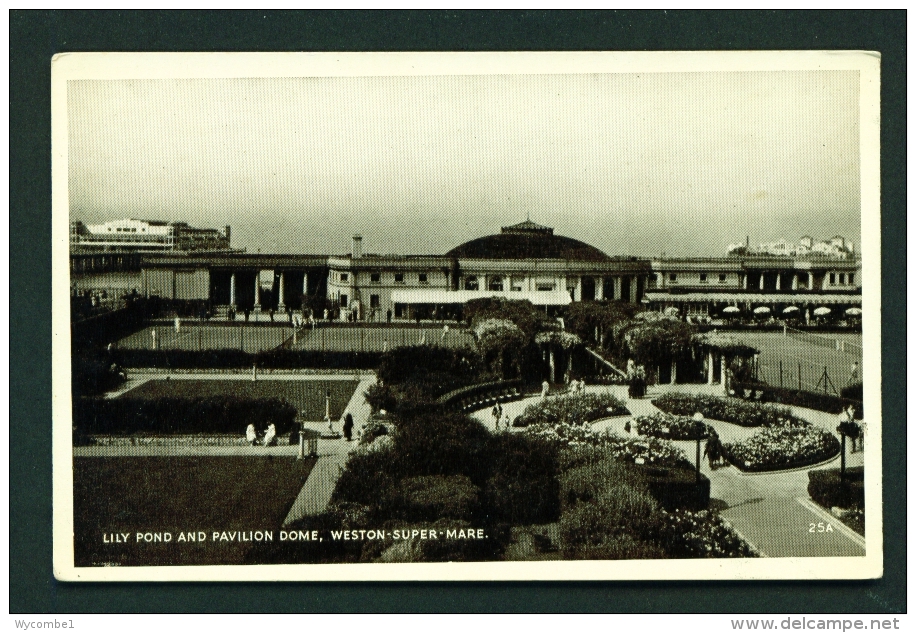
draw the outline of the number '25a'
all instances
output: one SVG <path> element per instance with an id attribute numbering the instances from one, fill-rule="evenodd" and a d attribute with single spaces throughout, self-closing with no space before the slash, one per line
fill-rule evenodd
<path id="1" fill-rule="evenodd" d="M 819 523 L 809 523 L 809 533 L 824 533 L 833 532 L 834 530 L 830 523 L 817 522 Z"/>

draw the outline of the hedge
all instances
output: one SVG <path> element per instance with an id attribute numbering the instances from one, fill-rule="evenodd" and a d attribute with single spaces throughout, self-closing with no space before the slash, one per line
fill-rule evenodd
<path id="1" fill-rule="evenodd" d="M 770 405 L 747 402 L 737 398 L 729 398 L 697 394 L 668 393 L 652 401 L 655 406 L 665 412 L 677 415 L 691 416 L 697 412 L 701 413 L 707 418 L 728 422 L 746 427 L 770 426 L 809 426 L 807 422 L 792 414 L 788 409 Z"/>
<path id="2" fill-rule="evenodd" d="M 479 519 L 480 491 L 467 476 L 461 475 L 444 476 L 437 475 L 408 478 L 402 480 L 400 485 L 391 491 L 389 497 L 382 502 L 391 518 L 403 521 L 416 522 L 432 522 L 442 518 L 472 521 Z"/>
<path id="3" fill-rule="evenodd" d="M 136 433 L 159 434 L 225 433 L 243 435 L 248 424 L 253 423 L 260 432 L 271 423 L 275 425 L 278 438 L 288 435 L 292 429 L 297 412 L 296 407 L 283 400 L 274 398 L 248 398 L 226 397 L 170 398 L 145 399 L 123 397 L 115 399 L 95 398 L 73 399 L 73 422 L 76 432 L 81 435 L 102 434 L 124 435 Z"/>
<path id="4" fill-rule="evenodd" d="M 301 350 L 280 349 L 257 353 L 251 353 L 236 349 L 192 350 L 159 350 L 123 349 L 114 351 L 114 357 L 119 365 L 126 367 L 182 369 L 249 369 L 255 364 L 262 369 L 288 369 L 311 368 L 336 369 L 373 369 L 379 365 L 382 352 L 357 352 Z"/>
<path id="5" fill-rule="evenodd" d="M 695 470 L 680 468 L 662 468 L 637 465 L 633 467 L 637 469 L 643 474 L 650 493 L 658 502 L 661 507 L 667 510 L 681 509 L 700 510 L 708 508 L 710 499 L 710 480 L 702 473 L 698 484 Z"/>
<path id="6" fill-rule="evenodd" d="M 851 405 L 855 408 L 855 419 L 863 419 L 863 404 L 861 400 L 861 384 L 858 391 L 859 399 L 855 399 L 828 394 L 777 387 L 762 383 L 734 383 L 732 388 L 738 397 L 744 397 L 745 392 L 750 396 L 758 396 L 761 402 L 768 402 L 797 406 L 819 411 L 838 414 Z"/>
<path id="7" fill-rule="evenodd" d="M 864 508 L 865 504 L 864 483 L 864 467 L 859 467 L 846 468 L 845 482 L 841 480 L 840 469 L 812 470 L 808 472 L 809 481 L 807 490 L 811 498 L 823 507 L 830 508 L 836 507 L 845 508 Z"/>

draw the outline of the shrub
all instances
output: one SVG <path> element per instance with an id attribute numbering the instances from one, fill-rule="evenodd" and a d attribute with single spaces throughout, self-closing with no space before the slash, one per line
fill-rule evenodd
<path id="1" fill-rule="evenodd" d="M 740 396 L 744 394 L 759 394 L 761 401 L 792 405 L 819 411 L 831 413 L 838 413 L 852 405 L 855 411 L 855 416 L 858 420 L 863 418 L 863 405 L 861 399 L 861 384 L 858 399 L 852 399 L 823 393 L 776 387 L 762 383 L 750 382 L 734 383 L 733 388 L 736 394 Z"/>
<path id="2" fill-rule="evenodd" d="M 396 385 L 407 382 L 425 383 L 430 375 L 436 375 L 441 378 L 445 377 L 453 384 L 436 393 L 428 392 L 429 397 L 436 397 L 450 390 L 475 381 L 481 372 L 480 360 L 474 352 L 468 349 L 457 349 L 432 345 L 398 347 L 381 354 L 378 363 L 378 379 L 384 384 Z"/>
<path id="3" fill-rule="evenodd" d="M 220 397 L 177 398 L 171 397 L 152 399 L 122 397 L 114 399 L 94 398 L 73 399 L 73 423 L 79 432 L 87 434 L 129 434 L 138 433 L 161 434 L 223 433 L 244 435 L 246 427 L 251 422 L 260 430 L 273 422 L 279 437 L 288 435 L 292 429 L 297 412 L 297 408 L 284 400 L 273 398 Z"/>
<path id="4" fill-rule="evenodd" d="M 334 369 L 374 369 L 378 364 L 382 354 L 378 352 L 356 352 L 300 350 L 282 348 L 266 352 L 254 353 L 234 349 L 186 350 L 171 350 L 119 349 L 114 351 L 114 357 L 119 365 L 127 367 L 183 369 L 250 369 L 254 364 L 263 369 L 288 369 L 311 368 Z"/>
<path id="5" fill-rule="evenodd" d="M 568 471 L 561 478 L 561 493 L 565 507 L 560 519 L 561 552 L 565 558 L 582 558 L 603 550 L 608 557 L 612 552 L 633 551 L 633 547 L 619 548 L 619 540 L 623 538 L 633 542 L 644 541 L 657 530 L 656 524 L 658 511 L 657 504 L 640 480 L 633 477 L 619 464 L 614 464 L 610 458 L 599 462 Z"/>
<path id="6" fill-rule="evenodd" d="M 513 426 L 522 427 L 539 424 L 554 425 L 558 424 L 571 425 L 579 425 L 603 418 L 629 414 L 628 410 L 622 401 L 614 395 L 606 393 L 584 393 L 543 399 L 528 406 L 518 418 L 514 421 Z"/>
<path id="7" fill-rule="evenodd" d="M 699 394 L 668 393 L 652 401 L 655 406 L 667 413 L 691 416 L 698 412 L 711 419 L 724 421 L 747 427 L 765 426 L 764 427 L 789 425 L 796 426 L 808 426 L 807 422 L 792 414 L 788 409 L 771 405 L 751 403 L 735 398 L 718 397 Z"/>
<path id="8" fill-rule="evenodd" d="M 840 397 L 847 399 L 861 401 L 863 400 L 863 382 L 858 382 L 845 387 L 840 390 Z"/>
<path id="9" fill-rule="evenodd" d="M 514 525 L 552 522 L 559 516 L 559 486 L 557 480 L 557 447 L 517 434 L 501 434 L 492 437 L 489 446 L 490 455 L 489 462 L 490 473 L 484 487 L 484 492 L 489 521 Z"/>
<path id="10" fill-rule="evenodd" d="M 864 508 L 865 503 L 864 490 L 864 469 L 860 467 L 847 468 L 845 481 L 841 480 L 839 469 L 812 470 L 808 472 L 808 493 L 813 500 L 822 506 L 829 508 L 837 507 L 844 508 Z"/>
<path id="11" fill-rule="evenodd" d="M 402 480 L 399 486 L 383 504 L 390 518 L 414 522 L 429 522 L 444 518 L 471 521 L 477 518 L 479 510 L 479 490 L 465 475 L 444 476 L 443 475 L 408 478 Z"/>
<path id="12" fill-rule="evenodd" d="M 763 429 L 744 441 L 723 444 L 723 453 L 728 461 L 743 471 L 759 472 L 795 468 L 819 463 L 836 456 L 840 451 L 840 442 L 834 435 L 821 429 L 812 427 L 804 428 L 784 426 Z"/>
<path id="13" fill-rule="evenodd" d="M 393 424 L 379 420 L 378 418 L 372 418 L 363 426 L 360 438 L 360 444 L 367 444 L 371 443 L 378 437 L 388 435 L 392 433 L 394 429 Z"/>
<path id="14" fill-rule="evenodd" d="M 85 358 L 80 356 L 72 356 L 71 375 L 72 394 L 74 398 L 99 395 L 117 389 L 125 380 L 121 370 L 113 360 L 103 355 Z"/>
<path id="15" fill-rule="evenodd" d="M 584 460 L 580 459 L 584 453 L 578 448 L 563 450 L 564 455 L 574 455 L 578 465 L 564 470 L 559 476 L 560 488 L 560 499 L 564 509 L 579 503 L 587 503 L 598 499 L 611 483 L 615 485 L 626 485 L 642 490 L 647 490 L 644 479 L 640 472 L 612 458 L 606 448 L 589 447 L 592 451 L 587 451 Z"/>
<path id="16" fill-rule="evenodd" d="M 649 491 L 663 509 L 670 510 L 685 508 L 692 510 L 702 510 L 708 508 L 710 499 L 710 482 L 707 476 L 701 475 L 698 483 L 695 470 L 683 468 L 667 468 L 635 466 L 643 475 Z"/>
<path id="17" fill-rule="evenodd" d="M 693 440 L 697 438 L 697 422 L 690 417 L 684 416 L 677 416 L 664 413 L 656 413 L 649 416 L 637 416 L 634 421 L 638 433 L 655 438 L 671 440 Z M 704 423 L 700 423 L 701 430 L 700 439 L 708 437 L 711 426 Z"/>

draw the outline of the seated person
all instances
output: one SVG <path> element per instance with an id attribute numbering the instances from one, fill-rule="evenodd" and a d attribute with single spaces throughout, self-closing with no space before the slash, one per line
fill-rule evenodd
<path id="1" fill-rule="evenodd" d="M 276 430 L 275 426 L 272 422 L 268 427 L 265 433 L 263 440 L 263 446 L 271 446 L 276 444 Z"/>
<path id="2" fill-rule="evenodd" d="M 253 446 L 258 445 L 258 435 L 255 428 L 254 424 L 249 424 L 246 429 L 246 440 Z"/>

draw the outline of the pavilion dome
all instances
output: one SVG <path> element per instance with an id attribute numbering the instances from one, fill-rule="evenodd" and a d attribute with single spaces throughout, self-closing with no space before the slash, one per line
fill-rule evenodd
<path id="1" fill-rule="evenodd" d="M 554 234 L 553 229 L 527 220 L 520 223 L 502 228 L 500 233 L 487 236 L 468 241 L 450 250 L 446 255 L 450 257 L 473 259 L 551 259 L 589 261 L 605 261 L 610 259 L 606 254 L 594 247 L 578 240 Z"/>

